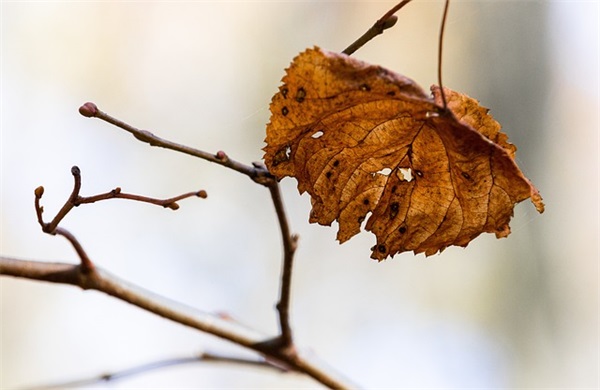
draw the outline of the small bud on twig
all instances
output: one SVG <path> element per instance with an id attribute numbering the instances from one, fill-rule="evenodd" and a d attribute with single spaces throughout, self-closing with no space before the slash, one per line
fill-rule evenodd
<path id="1" fill-rule="evenodd" d="M 40 186 L 36 188 L 34 192 L 36 198 L 41 198 L 44 192 L 44 187 L 42 186 Z"/>
<path id="2" fill-rule="evenodd" d="M 228 157 L 224 151 L 220 150 L 215 154 L 215 156 L 216 158 L 222 161 L 226 161 L 228 158 Z"/>
<path id="3" fill-rule="evenodd" d="M 398 18 L 396 15 L 392 15 L 386 19 L 385 20 L 383 23 L 381 27 L 383 31 L 384 30 L 390 28 L 394 26 L 398 20 Z"/>
<path id="4" fill-rule="evenodd" d="M 83 116 L 88 117 L 94 117 L 96 116 L 98 112 L 98 108 L 97 107 L 94 103 L 90 102 L 86 102 L 86 103 L 82 105 L 79 109 L 79 113 Z"/>

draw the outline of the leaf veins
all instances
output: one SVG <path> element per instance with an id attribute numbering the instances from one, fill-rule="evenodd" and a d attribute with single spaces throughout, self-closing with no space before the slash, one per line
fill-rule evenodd
<path id="1" fill-rule="evenodd" d="M 299 193 L 308 192 L 311 196 L 312 206 L 310 222 L 328 226 L 334 221 L 339 222 L 338 241 L 344 242 L 359 232 L 366 218 L 365 229 L 375 234 L 377 240 L 370 257 L 379 260 L 406 251 L 431 255 L 451 245 L 465 246 L 482 232 L 494 232 L 499 239 L 510 234 L 509 222 L 516 204 L 530 197 L 539 213 L 545 208 L 537 190 L 521 172 L 514 161 L 515 148 L 500 130 L 500 126 L 477 101 L 445 88 L 448 111 L 442 108 L 439 88 L 433 85 L 430 97 L 412 80 L 378 66 L 371 65 L 342 54 L 327 52 L 316 47 L 305 51 L 294 59 L 270 105 L 271 119 L 268 125 L 264 160 L 271 173 L 279 179 L 288 176 L 297 178 Z"/>

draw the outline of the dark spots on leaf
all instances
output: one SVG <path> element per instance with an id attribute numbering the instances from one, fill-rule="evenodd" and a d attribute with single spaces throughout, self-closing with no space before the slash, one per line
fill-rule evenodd
<path id="1" fill-rule="evenodd" d="M 325 175 L 327 179 L 330 179 L 332 175 L 332 172 L 331 171 L 327 171 Z"/>
<path id="2" fill-rule="evenodd" d="M 371 91 L 371 87 L 368 84 L 364 83 L 360 86 L 360 90 L 363 91 L 367 92 Z"/>
<path id="3" fill-rule="evenodd" d="M 365 216 L 360 216 L 358 219 L 358 223 L 360 224 L 365 220 Z"/>
<path id="4" fill-rule="evenodd" d="M 338 167 L 340 163 L 339 160 L 335 160 L 333 163 L 334 168 L 335 167 Z"/>
<path id="5" fill-rule="evenodd" d="M 420 178 L 422 178 L 424 176 L 422 171 L 418 170 L 414 170 L 415 175 Z"/>
<path id="6" fill-rule="evenodd" d="M 399 209 L 399 203 L 397 202 L 393 202 L 390 206 L 390 219 L 391 219 L 395 218 L 398 213 Z"/>
<path id="7" fill-rule="evenodd" d="M 402 234 L 406 233 L 407 229 L 405 226 L 401 226 L 398 230 L 400 234 Z"/>
<path id="8" fill-rule="evenodd" d="M 393 186 L 392 186 L 391 190 L 392 194 L 395 194 L 397 189 L 397 186 L 395 185 Z"/>
<path id="9" fill-rule="evenodd" d="M 289 109 L 285 106 L 284 106 L 281 111 L 281 112 L 283 116 L 287 116 L 288 112 L 289 114 Z"/>
<path id="10" fill-rule="evenodd" d="M 304 88 L 300 87 L 301 88 L 298 88 L 295 99 L 298 103 L 302 103 L 305 99 L 306 95 L 306 92 Z"/>
<path id="11" fill-rule="evenodd" d="M 377 245 L 377 250 L 381 253 L 385 253 L 387 248 L 386 247 L 386 246 L 382 244 L 378 244 L 380 245 Z"/>
<path id="12" fill-rule="evenodd" d="M 472 180 L 471 176 L 465 172 L 462 172 L 461 175 L 466 179 L 470 181 Z"/>
<path id="13" fill-rule="evenodd" d="M 386 95 L 391 96 L 395 96 L 396 94 L 396 92 L 394 91 L 388 91 L 386 94 Z"/>
<path id="14" fill-rule="evenodd" d="M 281 163 L 289 161 L 291 152 L 291 150 L 290 146 L 286 145 L 278 150 L 275 154 L 273 160 L 273 166 L 277 166 Z"/>
<path id="15" fill-rule="evenodd" d="M 288 88 L 286 87 L 282 87 L 281 89 L 281 93 L 284 98 L 287 98 L 288 90 Z"/>
<path id="16" fill-rule="evenodd" d="M 369 205 L 370 203 L 369 199 L 364 199 L 363 202 L 364 205 Z"/>

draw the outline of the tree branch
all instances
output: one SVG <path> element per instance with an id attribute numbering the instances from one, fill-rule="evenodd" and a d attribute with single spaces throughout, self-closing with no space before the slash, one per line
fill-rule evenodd
<path id="1" fill-rule="evenodd" d="M 371 40 L 396 24 L 397 18 L 394 14 L 412 0 L 403 0 L 383 15 L 380 19 L 376 21 L 374 25 L 355 41 L 344 50 L 341 52 L 347 55 L 351 55 Z"/>
<path id="2" fill-rule="evenodd" d="M 87 117 L 94 117 L 105 121 L 129 132 L 137 139 L 154 146 L 161 147 L 180 152 L 212 162 L 216 163 L 241 173 L 249 177 L 255 182 L 268 188 L 276 211 L 283 242 L 283 260 L 280 287 L 280 297 L 276 307 L 279 314 L 280 335 L 257 345 L 257 348 L 265 348 L 269 350 L 277 349 L 294 351 L 292 332 L 289 317 L 289 312 L 293 263 L 293 259 L 297 244 L 298 236 L 291 235 L 278 183 L 274 176 L 269 173 L 267 168 L 261 163 L 255 163 L 250 166 L 240 163 L 230 158 L 223 151 L 219 151 L 214 155 L 198 149 L 192 148 L 161 138 L 146 130 L 140 130 L 102 111 L 93 103 L 88 102 L 81 106 L 79 110 L 80 114 Z"/>
<path id="3" fill-rule="evenodd" d="M 298 235 L 291 235 L 278 183 L 276 182 L 269 187 L 270 193 L 276 210 L 283 242 L 283 259 L 279 302 L 276 305 L 279 315 L 280 327 L 281 334 L 280 335 L 283 346 L 287 347 L 293 345 L 292 330 L 290 325 L 289 312 L 291 292 L 291 285 L 294 255 L 297 247 Z"/>
<path id="4" fill-rule="evenodd" d="M 144 364 L 116 372 L 103 374 L 95 377 L 79 379 L 50 385 L 38 386 L 27 388 L 27 390 L 43 390 L 60 389 L 78 387 L 93 385 L 102 382 L 109 382 L 119 380 L 124 378 L 159 369 L 193 363 L 221 363 L 267 368 L 273 369 L 279 372 L 287 372 L 282 368 L 272 364 L 264 358 L 250 359 L 239 357 L 221 355 L 207 352 L 203 352 L 194 356 L 177 358 L 165 359 Z"/>
<path id="5" fill-rule="evenodd" d="M 135 138 L 152 146 L 160 147 L 176 151 L 196 157 L 218 164 L 236 171 L 245 175 L 254 181 L 262 185 L 267 186 L 276 179 L 269 173 L 267 169 L 255 166 L 249 166 L 231 159 L 222 150 L 214 154 L 180 144 L 161 138 L 146 130 L 140 130 L 100 110 L 94 103 L 88 102 L 81 106 L 79 109 L 80 114 L 86 117 L 94 117 L 114 125 L 132 134 Z"/>
<path id="6" fill-rule="evenodd" d="M 81 265 L 72 265 L 60 263 L 47 263 L 6 258 L 0 258 L 0 274 L 79 286 L 84 289 L 94 289 L 130 303 L 148 311 L 182 324 L 227 340 L 260 353 L 272 364 L 308 375 L 330 388 L 356 388 L 344 380 L 337 378 L 329 368 L 325 369 L 299 355 L 293 343 L 289 314 L 293 258 L 297 243 L 297 236 L 291 235 L 278 182 L 260 162 L 247 166 L 230 159 L 222 150 L 214 155 L 165 140 L 155 136 L 149 132 L 139 130 L 98 110 L 94 104 L 87 103 L 80 108 L 82 115 L 99 117 L 132 133 L 136 138 L 155 146 L 159 146 L 189 154 L 213 162 L 240 172 L 269 189 L 278 219 L 283 245 L 283 262 L 279 301 L 277 307 L 281 332 L 274 338 L 269 338 L 213 315 L 202 313 L 164 298 L 124 281 L 93 265 L 87 254 L 74 236 L 57 225 L 73 208 L 81 204 L 114 198 L 131 199 L 156 204 L 177 209 L 175 201 L 190 196 L 207 197 L 204 191 L 192 192 L 165 200 L 161 200 L 122 193 L 119 187 L 107 193 L 82 198 L 79 194 L 81 187 L 81 173 L 77 167 L 73 167 L 74 187 L 70 196 L 53 220 L 47 224 L 42 219 L 43 207 L 39 204 L 45 189 L 38 187 L 35 191 L 35 205 L 38 221 L 44 233 L 64 235 L 74 247 L 80 257 Z"/>
<path id="7" fill-rule="evenodd" d="M 150 312 L 173 321 L 229 341 L 260 353 L 275 364 L 291 370 L 306 374 L 322 384 L 331 388 L 346 389 L 357 387 L 336 374 L 329 368 L 325 368 L 319 363 L 297 353 L 287 354 L 278 349 L 271 349 L 260 347 L 261 341 L 266 339 L 265 335 L 236 323 L 212 314 L 206 313 L 161 296 L 126 281 L 96 266 L 93 270 L 83 273 L 80 265 L 61 263 L 52 263 L 23 260 L 0 256 L 0 275 L 78 286 L 85 290 L 89 289 L 99 291 L 129 303 Z"/>

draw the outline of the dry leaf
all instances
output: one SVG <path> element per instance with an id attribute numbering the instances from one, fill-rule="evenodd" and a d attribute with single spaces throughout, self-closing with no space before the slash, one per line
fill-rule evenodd
<path id="1" fill-rule="evenodd" d="M 451 245 L 465 246 L 482 232 L 493 232 L 500 238 L 510 234 L 509 223 L 515 203 L 530 198 L 540 213 L 544 208 L 540 195 L 514 162 L 515 148 L 500 131 L 500 126 L 476 100 L 445 88 L 449 111 L 443 110 L 439 87 L 432 87 L 433 97 L 428 96 L 414 81 L 377 66 L 373 66 L 350 57 L 315 48 L 306 50 L 294 59 L 271 103 L 271 119 L 268 125 L 264 160 L 271 173 L 280 179 L 288 175 L 297 179 L 300 193 L 307 192 L 311 195 L 312 207 L 310 222 L 328 226 L 335 220 L 339 222 L 338 241 L 344 242 L 359 232 L 369 213 L 365 228 L 376 235 L 377 243 L 372 249 L 372 258 L 381 260 L 400 252 L 409 251 L 431 255 Z"/>

